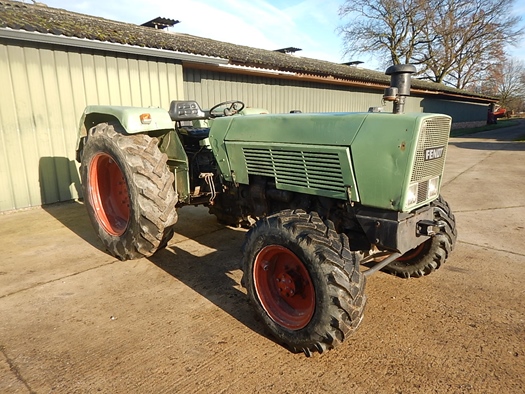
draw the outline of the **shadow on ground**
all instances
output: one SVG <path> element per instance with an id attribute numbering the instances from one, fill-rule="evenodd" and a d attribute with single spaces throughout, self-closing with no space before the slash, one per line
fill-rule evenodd
<path id="1" fill-rule="evenodd" d="M 171 242 L 167 248 L 159 251 L 152 256 L 148 260 L 182 283 L 189 287 L 253 331 L 269 339 L 274 340 L 263 330 L 263 325 L 257 322 L 251 306 L 245 293 L 241 291 L 239 286 L 240 276 L 241 247 L 244 239 L 244 231 L 240 231 L 219 225 L 214 217 L 201 210 L 197 215 L 185 211 L 180 217 L 175 229 L 176 233 L 175 237 L 183 240 L 178 242 Z M 77 235 L 95 248 L 104 251 L 103 245 L 98 239 L 92 227 L 84 206 L 79 202 L 70 202 L 42 206 L 44 210 Z M 185 239 L 196 242 L 197 253 L 193 254 L 187 248 L 183 249 L 180 245 Z M 206 254 L 200 253 L 202 249 L 210 252 Z"/>
<path id="2" fill-rule="evenodd" d="M 90 221 L 83 203 L 79 201 L 71 201 L 65 202 L 43 205 L 42 204 L 42 209 L 57 220 L 63 225 L 69 229 L 82 239 L 94 247 L 100 250 L 104 250 L 102 243 L 99 240 L 91 225 Z"/>
<path id="3" fill-rule="evenodd" d="M 181 248 L 176 244 L 158 252 L 148 259 L 157 266 L 195 291 L 254 332 L 269 339 L 274 340 L 263 330 L 263 325 L 256 320 L 253 311 L 246 294 L 239 289 L 241 252 L 232 253 L 232 251 L 240 248 L 232 247 L 232 243 L 241 247 L 243 240 L 243 233 L 225 228 L 210 236 L 206 235 L 198 238 L 193 241 L 205 244 L 207 248 L 215 249 L 215 251 L 205 256 L 196 256 Z"/>

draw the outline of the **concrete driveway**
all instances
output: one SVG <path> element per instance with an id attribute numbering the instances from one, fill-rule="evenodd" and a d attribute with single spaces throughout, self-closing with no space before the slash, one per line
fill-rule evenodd
<path id="1" fill-rule="evenodd" d="M 525 123 L 515 127 L 477 134 L 468 138 L 455 138 L 450 141 L 443 194 L 455 211 L 459 233 L 457 247 L 445 266 L 427 278 L 404 280 L 380 272 L 368 279 L 367 292 L 369 300 L 363 324 L 357 333 L 336 350 L 310 358 L 288 352 L 269 338 L 253 316 L 240 281 L 239 259 L 245 231 L 222 227 L 202 208 L 185 207 L 181 211 L 176 233 L 168 248 L 149 259 L 121 262 L 106 254 L 94 234 L 82 204 L 75 202 L 0 215 L 0 393 L 140 393 L 144 392 L 191 393 L 342 393 L 514 393 L 525 392 L 525 142 L 513 142 L 525 133 Z"/>

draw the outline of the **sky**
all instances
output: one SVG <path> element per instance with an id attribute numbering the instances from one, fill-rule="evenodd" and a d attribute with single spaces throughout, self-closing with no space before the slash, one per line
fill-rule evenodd
<path id="1" fill-rule="evenodd" d="M 169 29 L 170 31 L 190 34 L 236 44 L 271 50 L 289 47 L 302 48 L 296 55 L 339 63 L 358 60 L 363 61 L 362 68 L 379 69 L 379 60 L 361 55 L 356 59 L 344 54 L 342 37 L 336 31 L 345 22 L 338 16 L 338 8 L 345 0 L 161 0 L 37 0 L 52 7 L 139 25 L 157 17 L 179 20 L 180 23 Z M 508 49 L 508 53 L 514 58 L 525 61 L 525 38 Z M 523 16 L 521 25 L 525 27 L 525 0 L 515 0 L 514 14 Z M 30 4 L 32 0 L 22 0 Z"/>

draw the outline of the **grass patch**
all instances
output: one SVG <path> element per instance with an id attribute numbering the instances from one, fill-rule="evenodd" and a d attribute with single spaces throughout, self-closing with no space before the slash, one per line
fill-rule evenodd
<path id="1" fill-rule="evenodd" d="M 518 125 L 519 121 L 511 119 L 510 120 L 506 119 L 499 119 L 497 124 L 481 126 L 482 127 L 469 128 L 452 130 L 450 136 L 453 137 L 458 137 L 470 134 L 478 133 L 480 132 L 502 128 Z"/>

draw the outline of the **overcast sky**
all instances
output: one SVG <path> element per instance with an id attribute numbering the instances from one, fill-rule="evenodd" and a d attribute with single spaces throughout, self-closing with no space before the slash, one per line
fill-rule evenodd
<path id="1" fill-rule="evenodd" d="M 37 0 L 51 7 L 59 8 L 118 21 L 141 24 L 159 16 L 181 21 L 169 30 L 238 44 L 271 50 L 289 47 L 301 48 L 300 56 L 313 58 L 340 63 L 353 60 L 364 60 L 363 68 L 378 69 L 378 62 L 370 57 L 351 58 L 344 55 L 342 41 L 336 30 L 343 23 L 338 15 L 338 8 L 345 0 L 164 0 Z M 509 49 L 510 55 L 525 61 L 525 38 L 514 48 Z M 525 0 L 516 0 L 515 13 L 525 16 Z"/>

